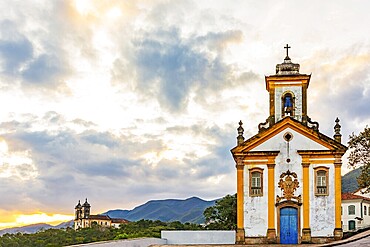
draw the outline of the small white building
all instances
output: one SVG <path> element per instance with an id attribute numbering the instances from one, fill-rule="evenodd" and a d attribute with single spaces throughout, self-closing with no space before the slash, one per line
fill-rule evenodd
<path id="1" fill-rule="evenodd" d="M 342 194 L 342 228 L 344 232 L 351 231 L 357 231 L 358 229 L 370 227 L 370 199 L 369 194 L 362 194 L 361 189 L 353 193 L 346 193 Z"/>

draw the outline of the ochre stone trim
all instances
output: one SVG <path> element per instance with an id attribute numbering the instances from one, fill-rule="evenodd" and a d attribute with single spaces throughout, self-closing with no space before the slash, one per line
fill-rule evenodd
<path id="1" fill-rule="evenodd" d="M 309 228 L 303 228 L 302 230 L 302 234 L 301 243 L 311 243 L 311 229 Z"/>
<path id="2" fill-rule="evenodd" d="M 243 165 L 243 169 L 238 169 L 237 170 L 237 228 L 240 229 L 244 229 L 244 167 Z M 241 165 L 238 165 L 239 168 L 241 167 Z"/>
<path id="3" fill-rule="evenodd" d="M 276 244 L 277 242 L 276 229 L 274 228 L 268 228 L 267 231 L 267 235 L 266 233 L 267 238 L 267 242 L 270 244 Z"/>
<path id="4" fill-rule="evenodd" d="M 290 85 L 288 84 L 281 84 L 281 82 L 291 82 L 291 85 L 301 85 L 307 87 L 309 86 L 309 83 L 311 75 L 299 74 L 298 74 L 293 77 L 291 76 L 278 76 L 274 75 L 270 76 L 265 76 L 265 78 L 266 90 L 269 91 L 274 88 L 276 87 Z"/>
<path id="5" fill-rule="evenodd" d="M 275 231 L 275 207 L 274 203 L 275 195 L 275 164 L 268 164 L 268 229 L 274 229 L 274 233 Z M 268 232 L 267 236 L 270 242 L 275 241 L 276 243 L 276 232 L 274 237 L 272 233 L 273 232 Z"/>
<path id="6" fill-rule="evenodd" d="M 236 244 L 245 244 L 245 232 L 244 228 L 238 228 L 236 231 Z"/>
<path id="7" fill-rule="evenodd" d="M 343 236 L 341 220 L 341 166 L 337 165 L 335 165 L 334 171 L 335 189 L 334 194 L 335 192 L 335 228 L 339 230 L 335 231 L 334 232 L 334 236 L 337 240 L 337 238 L 341 239 Z M 337 232 L 337 237 L 336 235 Z"/>
<path id="8" fill-rule="evenodd" d="M 305 229 L 309 229 L 310 227 L 310 217 L 309 219 L 310 213 L 310 204 L 309 189 L 310 185 L 309 172 L 310 163 L 302 163 L 303 171 L 303 216 L 303 228 Z M 306 241 L 307 239 L 307 234 L 305 239 Z"/>

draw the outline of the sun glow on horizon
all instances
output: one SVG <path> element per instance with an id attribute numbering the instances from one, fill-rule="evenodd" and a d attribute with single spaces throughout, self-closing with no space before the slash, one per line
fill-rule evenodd
<path id="1" fill-rule="evenodd" d="M 73 220 L 73 215 L 53 214 L 49 214 L 41 212 L 30 214 L 14 213 L 10 215 L 9 216 L 9 212 L 0 212 L 0 218 L 4 221 L 0 223 L 0 230 L 3 229 L 8 228 L 19 227 L 40 223 L 46 223 L 54 226 L 67 221 Z"/>
<path id="2" fill-rule="evenodd" d="M 66 221 L 72 220 L 73 216 L 72 215 L 52 214 L 48 214 L 40 212 L 39 213 L 31 214 L 27 214 L 29 215 L 24 214 L 16 215 L 16 223 L 20 225 L 25 225 L 39 223 L 46 223 L 57 224 Z"/>

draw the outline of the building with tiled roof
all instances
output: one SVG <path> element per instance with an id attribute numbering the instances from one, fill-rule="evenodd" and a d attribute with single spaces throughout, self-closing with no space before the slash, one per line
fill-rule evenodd
<path id="1" fill-rule="evenodd" d="M 366 196 L 366 194 L 362 195 L 360 190 L 353 193 L 342 193 L 342 225 L 343 231 L 357 231 L 358 229 L 370 227 L 370 198 Z"/>
<path id="2" fill-rule="evenodd" d="M 80 200 L 78 203 L 75 207 L 75 215 L 74 226 L 75 230 L 82 228 L 87 228 L 93 226 L 94 224 L 97 225 L 104 227 L 112 227 L 119 228 L 120 225 L 128 223 L 129 221 L 125 219 L 122 219 L 112 218 L 107 215 L 91 215 L 90 212 L 91 205 L 87 202 L 87 198 L 85 202 L 85 203 L 81 205 Z"/>

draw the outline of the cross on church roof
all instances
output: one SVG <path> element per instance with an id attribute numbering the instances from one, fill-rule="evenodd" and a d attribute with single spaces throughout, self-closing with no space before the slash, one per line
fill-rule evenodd
<path id="1" fill-rule="evenodd" d="M 288 58 L 289 57 L 288 54 L 288 49 L 291 48 L 287 43 L 285 47 L 284 47 L 286 50 L 286 57 Z"/>

